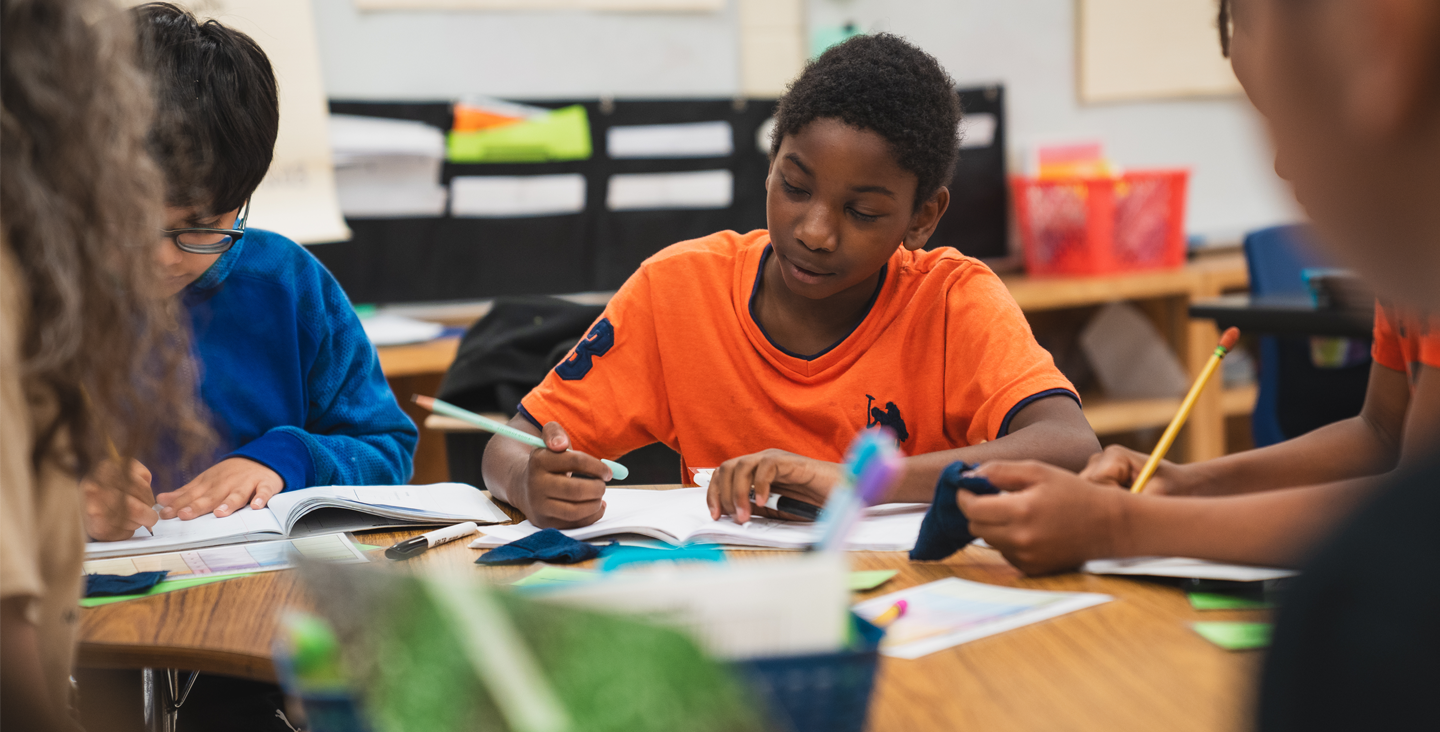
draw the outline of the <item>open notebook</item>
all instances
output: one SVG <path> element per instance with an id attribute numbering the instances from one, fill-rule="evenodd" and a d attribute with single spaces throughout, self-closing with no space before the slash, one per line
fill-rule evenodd
<path id="1" fill-rule="evenodd" d="M 511 520 L 483 493 L 471 485 L 452 483 L 425 485 L 374 486 L 326 486 L 283 492 L 271 498 L 266 507 L 258 510 L 247 507 L 221 519 L 211 514 L 192 520 L 169 519 L 158 522 L 152 532 L 141 527 L 131 539 L 113 542 L 91 542 L 86 545 L 86 558 L 101 558 L 169 551 L 181 551 L 237 543 L 392 527 L 464 522 L 495 523 Z"/>
<path id="2" fill-rule="evenodd" d="M 788 549 L 806 548 L 818 539 L 815 524 L 756 518 L 743 525 L 737 524 L 727 517 L 712 521 L 706 502 L 706 489 L 647 490 L 610 488 L 605 493 L 606 510 L 603 518 L 589 526 L 563 532 L 581 541 L 627 534 L 639 534 L 671 544 L 712 543 L 741 547 Z M 846 548 L 858 551 L 906 551 L 913 548 L 920 524 L 929 504 L 886 504 L 869 509 L 850 536 Z M 522 538 L 540 530 L 528 521 L 513 525 L 485 527 L 483 536 L 472 543 L 471 548 L 491 548 Z"/>

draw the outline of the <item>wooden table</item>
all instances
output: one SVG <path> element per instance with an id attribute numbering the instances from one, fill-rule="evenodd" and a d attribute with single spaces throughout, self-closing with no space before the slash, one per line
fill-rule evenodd
<path id="1" fill-rule="evenodd" d="M 1262 612 L 1195 612 L 1178 589 L 1129 579 L 1073 574 L 1034 579 L 1022 576 L 992 550 L 973 546 L 941 563 L 911 563 L 902 552 L 852 552 L 854 569 L 899 569 L 900 575 L 862 599 L 951 576 L 1011 587 L 1107 593 L 1116 601 L 959 646 L 915 660 L 882 659 L 869 719 L 869 730 L 1104 730 L 1247 730 L 1260 654 L 1225 652 L 1203 640 L 1186 626 L 1194 620 L 1262 620 Z M 269 655 L 281 610 L 312 607 L 294 572 L 280 571 L 209 584 L 153 597 L 82 610 L 79 666 L 103 668 L 177 668 L 263 680 L 275 679 Z M 495 581 L 509 581 L 533 571 L 533 567 L 482 567 L 471 564 L 480 553 L 457 541 L 397 566 L 409 571 L 459 564 Z M 417 531 L 363 534 L 365 543 L 388 545 Z M 737 561 L 752 561 L 785 552 L 732 552 Z M 371 559 L 385 562 L 377 550 Z"/>

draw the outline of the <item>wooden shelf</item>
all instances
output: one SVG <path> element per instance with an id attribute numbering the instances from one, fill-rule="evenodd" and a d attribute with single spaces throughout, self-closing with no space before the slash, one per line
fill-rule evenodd
<path id="1" fill-rule="evenodd" d="M 1179 408 L 1182 399 L 1176 398 L 1132 399 L 1113 399 L 1096 396 L 1084 397 L 1083 412 L 1094 431 L 1101 435 L 1115 434 L 1141 429 L 1166 426 Z"/>
<path id="2" fill-rule="evenodd" d="M 1258 393 L 1258 387 L 1252 384 L 1247 386 L 1223 390 L 1221 403 L 1223 414 L 1227 417 L 1250 415 L 1254 409 Z"/>
<path id="3" fill-rule="evenodd" d="M 1109 435 L 1143 429 L 1167 426 L 1178 410 L 1182 400 L 1177 398 L 1133 399 L 1114 399 L 1093 395 L 1085 397 L 1083 411 L 1093 430 L 1100 435 Z M 1223 390 L 1221 399 L 1222 411 L 1226 417 L 1247 415 L 1253 412 L 1258 387 L 1251 386 Z"/>

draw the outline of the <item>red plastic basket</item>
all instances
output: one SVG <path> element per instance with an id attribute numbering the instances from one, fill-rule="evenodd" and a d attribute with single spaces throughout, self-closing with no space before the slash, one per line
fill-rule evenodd
<path id="1" fill-rule="evenodd" d="M 1019 177 L 1012 179 L 1017 219 L 1027 271 L 1034 276 L 1097 275 L 1139 270 L 1180 267 L 1185 263 L 1186 248 L 1184 230 L 1186 192 L 1189 172 L 1185 170 L 1130 171 L 1117 178 L 1039 180 Z"/>

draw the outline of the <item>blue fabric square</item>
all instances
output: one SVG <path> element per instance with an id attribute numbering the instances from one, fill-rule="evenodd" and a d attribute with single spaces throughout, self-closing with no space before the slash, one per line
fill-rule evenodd
<path id="1" fill-rule="evenodd" d="M 908 556 L 913 560 L 942 560 L 969 544 L 975 538 L 969 529 L 968 520 L 957 504 L 956 497 L 958 490 L 962 488 L 981 495 L 996 494 L 1000 491 L 986 479 L 979 477 L 964 477 L 962 474 L 979 466 L 975 464 L 956 462 L 947 467 L 942 473 L 937 483 L 932 504 L 923 520 L 916 543 Z"/>
<path id="2" fill-rule="evenodd" d="M 168 575 L 168 571 L 152 571 L 148 572 L 140 572 L 130 575 L 86 574 L 85 597 L 116 596 L 138 594 L 148 591 Z"/>
<path id="3" fill-rule="evenodd" d="M 545 529 L 489 551 L 476 560 L 476 564 L 495 565 L 518 564 L 541 561 L 553 564 L 574 564 L 598 557 L 603 548 L 576 540 L 555 529 Z"/>

